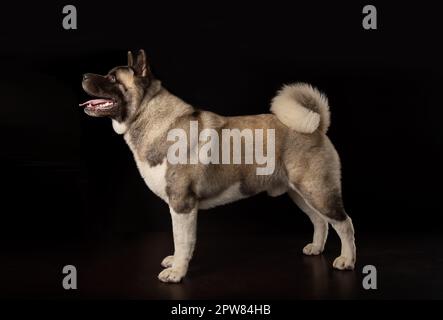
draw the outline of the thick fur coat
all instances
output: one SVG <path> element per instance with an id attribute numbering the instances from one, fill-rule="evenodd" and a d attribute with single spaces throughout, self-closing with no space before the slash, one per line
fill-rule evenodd
<path id="1" fill-rule="evenodd" d="M 341 269 L 354 269 L 356 254 L 352 222 L 344 210 L 341 191 L 339 157 L 326 133 L 331 121 L 327 97 L 308 84 L 294 84 L 285 86 L 278 92 L 271 105 L 271 113 L 252 116 L 226 117 L 207 111 L 198 110 L 166 90 L 150 71 L 144 52 L 140 51 L 136 59 L 129 53 L 127 66 L 113 68 L 107 76 L 91 74 L 84 75 L 83 87 L 87 93 L 100 98 L 85 103 L 85 112 L 92 116 L 111 116 L 114 130 L 123 136 L 133 154 L 138 168 L 148 187 L 169 205 L 172 219 L 175 250 L 174 254 L 165 258 L 161 264 L 166 268 L 159 275 L 160 280 L 166 282 L 179 282 L 186 275 L 196 241 L 196 228 L 198 211 L 249 197 L 265 191 L 273 197 L 287 192 L 297 205 L 308 215 L 314 226 L 313 240 L 302 250 L 307 255 L 317 255 L 323 251 L 330 223 L 339 235 L 342 245 L 341 255 L 333 262 L 334 268 Z M 271 174 L 259 175 L 256 170 L 264 165 L 255 162 L 249 163 L 199 163 L 171 164 L 168 160 L 168 152 L 174 142 L 167 137 L 171 130 L 180 129 L 187 133 L 191 132 L 190 123 L 198 123 L 198 130 L 212 129 L 222 137 L 223 130 L 250 129 L 273 130 L 275 139 L 270 141 L 266 134 L 263 140 L 264 150 L 272 141 L 274 167 Z M 196 145 L 189 145 L 188 151 L 201 149 L 206 141 L 199 141 Z M 234 151 L 234 141 L 228 139 L 229 149 Z M 242 146 L 248 137 L 241 136 Z"/>

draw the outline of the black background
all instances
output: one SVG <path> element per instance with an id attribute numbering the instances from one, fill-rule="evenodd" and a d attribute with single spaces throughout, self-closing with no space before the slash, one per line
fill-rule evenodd
<path id="1" fill-rule="evenodd" d="M 275 3 L 241 5 L 209 2 L 205 5 L 154 5 L 149 1 L 131 3 L 127 1 L 114 4 L 107 2 L 72 2 L 78 9 L 78 30 L 64 30 L 62 9 L 65 4 L 16 4 L 2 9 L 0 19 L 1 102 L 0 117 L 2 144 L 0 151 L 2 247 L 8 248 L 47 240 L 54 246 L 67 240 L 137 232 L 170 231 L 168 206 L 150 192 L 139 175 L 131 154 L 123 139 L 114 133 L 109 119 L 88 118 L 77 105 L 88 97 L 81 90 L 81 75 L 86 72 L 105 73 L 114 66 L 126 64 L 126 50 L 145 49 L 153 71 L 169 90 L 195 106 L 229 116 L 268 112 L 270 100 L 282 84 L 297 81 L 310 82 L 328 95 L 331 107 L 332 124 L 328 134 L 339 152 L 342 162 L 344 202 L 358 233 L 366 233 L 375 239 L 379 233 L 387 233 L 394 238 L 398 233 L 422 234 L 439 231 L 441 223 L 442 103 L 442 56 L 439 12 L 434 5 L 378 4 L 378 30 L 368 31 L 361 27 L 363 4 L 343 2 L 325 3 L 312 1 L 287 5 Z M 311 224 L 286 195 L 275 199 L 261 195 L 206 212 L 199 217 L 200 231 L 216 233 L 309 233 Z"/>

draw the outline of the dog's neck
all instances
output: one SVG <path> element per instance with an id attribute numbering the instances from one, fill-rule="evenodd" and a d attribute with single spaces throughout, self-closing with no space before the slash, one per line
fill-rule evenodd
<path id="1" fill-rule="evenodd" d="M 115 132 L 120 135 L 125 134 L 128 130 L 130 126 L 138 117 L 142 111 L 139 107 L 136 112 L 131 116 L 122 121 L 119 121 L 115 119 L 112 119 L 112 125 Z M 162 88 L 161 83 L 158 79 L 153 79 L 151 85 L 147 88 L 145 93 L 140 103 L 140 106 L 144 106 L 148 104 L 150 100 L 158 94 Z"/>
<path id="2" fill-rule="evenodd" d="M 152 99 L 144 101 L 139 107 L 140 112 L 137 118 L 123 129 L 114 124 L 114 129 L 124 132 L 124 138 L 136 158 L 140 161 L 148 161 L 153 165 L 166 156 L 167 149 L 165 149 L 168 143 L 167 138 L 169 130 L 173 129 L 179 119 L 187 116 L 193 113 L 194 108 L 190 105 L 174 95 L 163 87 Z"/>

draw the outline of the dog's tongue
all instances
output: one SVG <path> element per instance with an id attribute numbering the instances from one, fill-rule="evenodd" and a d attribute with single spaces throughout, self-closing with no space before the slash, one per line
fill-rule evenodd
<path id="1" fill-rule="evenodd" d="M 103 104 L 110 101 L 111 100 L 105 99 L 91 99 L 93 100 L 89 100 L 81 104 L 79 104 L 79 106 L 92 105 L 92 106 L 96 105 Z"/>

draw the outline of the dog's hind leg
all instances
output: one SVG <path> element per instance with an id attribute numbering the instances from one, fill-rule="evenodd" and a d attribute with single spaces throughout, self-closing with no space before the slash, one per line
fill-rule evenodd
<path id="1" fill-rule="evenodd" d="M 288 194 L 301 210 L 307 214 L 313 225 L 314 229 L 313 239 L 311 243 L 307 244 L 303 249 L 303 253 L 306 255 L 318 255 L 323 252 L 327 237 L 328 233 L 328 222 L 318 213 L 314 209 L 309 206 L 303 198 L 298 192 L 294 190 L 289 190 Z"/>
<path id="2" fill-rule="evenodd" d="M 348 269 L 354 269 L 356 258 L 356 251 L 353 225 L 351 220 L 344 209 L 341 192 L 339 164 L 338 158 L 328 157 L 312 157 L 310 165 L 305 167 L 303 171 L 289 170 L 289 184 L 292 190 L 299 193 L 309 207 L 330 223 L 337 233 L 341 241 L 341 255 L 333 262 L 333 267 L 341 270 Z"/>
<path id="3" fill-rule="evenodd" d="M 335 259 L 333 263 L 333 267 L 340 270 L 353 270 L 355 266 L 356 254 L 355 240 L 354 233 L 354 229 L 351 218 L 345 214 L 346 218 L 341 221 L 331 220 L 331 224 L 339 236 L 341 241 L 341 252 L 340 256 Z"/>

